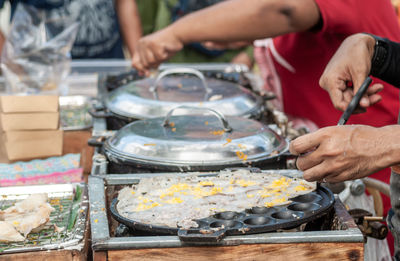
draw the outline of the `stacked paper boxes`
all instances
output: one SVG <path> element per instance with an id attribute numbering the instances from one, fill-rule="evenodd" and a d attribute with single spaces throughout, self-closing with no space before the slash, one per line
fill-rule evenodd
<path id="1" fill-rule="evenodd" d="M 2 131 L 1 136 L 7 156 L 10 161 L 38 158 L 53 156 L 58 156 L 62 154 L 63 132 L 59 128 L 59 100 L 58 96 L 0 96 L 0 126 Z"/>

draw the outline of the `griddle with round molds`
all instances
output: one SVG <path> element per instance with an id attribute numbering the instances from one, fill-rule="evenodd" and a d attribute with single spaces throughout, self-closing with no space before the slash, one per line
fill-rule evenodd
<path id="1" fill-rule="evenodd" d="M 268 207 L 254 207 L 238 213 L 229 211 L 218 213 L 210 217 L 197 220 L 195 221 L 199 224 L 199 228 L 181 229 L 151 224 L 147 224 L 126 218 L 120 215 L 116 208 L 118 201 L 116 197 L 111 204 L 111 213 L 114 219 L 123 224 L 135 230 L 145 231 L 162 235 L 178 235 L 182 241 L 190 243 L 208 243 L 217 242 L 227 235 L 237 235 L 261 233 L 275 231 L 279 229 L 288 229 L 316 219 L 328 213 L 334 202 L 334 195 L 330 190 L 318 184 L 316 191 L 301 195 L 291 199 L 292 203 L 282 206 Z"/>

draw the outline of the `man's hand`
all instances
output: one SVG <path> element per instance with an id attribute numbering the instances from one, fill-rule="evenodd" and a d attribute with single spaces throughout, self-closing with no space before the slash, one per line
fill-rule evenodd
<path id="1" fill-rule="evenodd" d="M 320 79 L 319 85 L 328 92 L 335 108 L 344 111 L 347 107 L 353 97 L 360 87 L 362 83 L 369 74 L 371 67 L 371 60 L 373 55 L 375 42 L 374 38 L 365 34 L 357 34 L 347 38 L 342 44 L 330 61 Z M 383 89 L 383 85 L 379 84 L 374 84 L 369 87 L 366 93 L 360 102 L 358 110 L 355 112 L 364 112 L 370 106 L 380 101 L 382 97 L 377 93 Z M 350 81 L 353 85 L 353 87 L 347 86 Z"/>
<path id="2" fill-rule="evenodd" d="M 315 132 L 300 137 L 291 142 L 290 147 L 290 152 L 295 155 L 299 155 L 297 161 L 297 167 L 304 172 L 304 178 L 309 181 L 325 181 L 331 183 L 361 178 L 369 175 L 394 164 L 400 160 L 399 153 L 395 151 L 399 149 L 399 139 L 395 136 L 400 134 L 400 126 L 389 126 L 381 128 L 377 128 L 360 125 L 350 125 L 346 126 L 338 126 L 323 128 Z"/>
<path id="3" fill-rule="evenodd" d="M 160 65 L 159 64 L 166 60 L 172 56 L 177 52 L 183 48 L 183 43 L 168 27 L 164 29 L 157 32 L 144 37 L 140 39 L 135 49 L 134 55 L 132 59 L 132 66 L 136 68 L 140 73 L 149 74 L 149 69 L 156 68 Z"/>
<path id="4" fill-rule="evenodd" d="M 224 49 L 239 49 L 253 44 L 253 41 L 244 41 L 226 42 L 219 42 L 207 41 L 202 43 L 206 48 L 211 49 L 219 50 Z"/>
<path id="5" fill-rule="evenodd" d="M 239 53 L 234 57 L 232 59 L 230 62 L 234 64 L 243 64 L 247 66 L 250 70 L 252 68 L 254 64 L 253 59 L 246 53 L 248 52 L 243 51 Z"/>

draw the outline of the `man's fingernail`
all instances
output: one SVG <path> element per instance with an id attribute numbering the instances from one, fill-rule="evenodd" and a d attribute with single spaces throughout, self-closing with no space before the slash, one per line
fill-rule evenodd
<path id="1" fill-rule="evenodd" d="M 369 104 L 369 100 L 368 99 L 364 97 L 364 98 L 361 99 L 361 103 L 364 105 L 368 105 Z"/>

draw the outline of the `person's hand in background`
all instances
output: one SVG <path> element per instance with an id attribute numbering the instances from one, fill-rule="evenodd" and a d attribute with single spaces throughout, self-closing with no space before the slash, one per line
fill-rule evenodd
<path id="1" fill-rule="evenodd" d="M 242 49 L 246 47 L 251 47 L 253 43 L 252 41 L 247 41 L 225 42 L 217 42 L 207 41 L 202 43 L 206 48 L 214 50 L 220 50 L 229 49 L 231 50 Z M 249 53 L 246 49 L 236 55 L 230 62 L 236 64 L 243 64 L 247 66 L 247 67 L 251 69 L 253 67 L 254 63 L 254 59 L 251 54 L 250 56 Z M 253 48 L 251 48 L 251 51 L 253 51 Z"/>
<path id="2" fill-rule="evenodd" d="M 210 49 L 214 49 L 218 50 L 225 49 L 239 49 L 253 44 L 253 42 L 251 41 L 243 41 L 225 42 L 207 41 L 202 43 L 204 46 Z"/>
<path id="3" fill-rule="evenodd" d="M 135 49 L 135 52 L 132 59 L 132 66 L 136 68 L 138 71 L 147 75 L 149 74 L 149 69 L 156 68 L 158 67 L 160 63 L 166 60 L 177 52 L 182 49 L 184 45 L 182 41 L 177 37 L 175 35 L 171 29 L 168 27 L 164 29 L 150 35 L 144 37 L 139 40 Z"/>
<path id="4" fill-rule="evenodd" d="M 243 64 L 247 66 L 250 70 L 253 67 L 254 63 L 254 61 L 252 57 L 250 57 L 246 51 L 243 51 L 239 53 L 231 60 L 231 63 L 236 64 Z"/>

